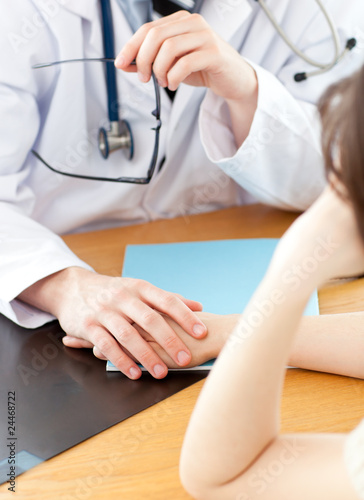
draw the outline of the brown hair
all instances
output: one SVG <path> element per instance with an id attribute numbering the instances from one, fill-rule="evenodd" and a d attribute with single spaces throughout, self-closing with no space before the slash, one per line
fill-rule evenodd
<path id="1" fill-rule="evenodd" d="M 332 174 L 342 184 L 346 191 L 345 195 L 340 191 L 341 196 L 345 196 L 352 205 L 361 237 L 364 242 L 364 65 L 358 72 L 330 87 L 321 98 L 318 106 L 322 122 L 322 145 L 327 175 L 332 178 Z"/>

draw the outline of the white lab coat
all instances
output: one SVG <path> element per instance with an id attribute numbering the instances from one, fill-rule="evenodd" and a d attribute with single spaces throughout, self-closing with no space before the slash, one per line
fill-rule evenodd
<path id="1" fill-rule="evenodd" d="M 124 115 L 131 122 L 135 143 L 135 159 L 129 164 L 123 161 L 123 152 L 116 152 L 105 162 L 94 145 L 98 128 L 107 122 L 106 87 L 102 63 L 74 64 L 35 70 L 30 66 L 41 62 L 83 57 L 103 57 L 102 37 L 97 0 L 14 0 L 0 4 L 0 312 L 23 326 L 36 327 L 53 318 L 49 315 L 23 304 L 15 299 L 21 291 L 43 277 L 72 265 L 85 266 L 62 242 L 57 234 L 129 224 L 211 210 L 257 200 L 287 209 L 305 209 L 319 195 L 324 183 L 318 124 L 314 103 L 327 85 L 357 68 L 363 60 L 364 32 L 364 9 L 362 0 L 329 0 L 325 2 L 333 15 L 342 41 L 356 35 L 359 46 L 329 73 L 298 84 L 293 81 L 293 74 L 308 69 L 307 65 L 296 57 L 278 36 L 254 0 L 205 0 L 201 13 L 217 33 L 230 42 L 255 66 L 259 82 L 259 103 L 249 137 L 237 152 L 223 100 L 203 89 L 180 85 L 172 107 L 166 94 L 162 90 L 162 123 L 159 159 L 167 157 L 162 169 L 147 186 L 78 180 L 52 173 L 29 152 L 33 148 L 52 164 L 67 169 L 77 168 L 94 175 L 126 175 L 145 176 L 153 143 L 153 134 L 148 128 L 154 104 L 153 94 L 148 94 L 134 76 L 118 72 L 119 97 Z M 325 20 L 313 1 L 269 0 L 268 4 L 289 36 L 298 46 L 316 59 L 328 60 L 332 53 L 332 43 Z M 133 33 L 117 3 L 112 1 L 117 52 Z"/>

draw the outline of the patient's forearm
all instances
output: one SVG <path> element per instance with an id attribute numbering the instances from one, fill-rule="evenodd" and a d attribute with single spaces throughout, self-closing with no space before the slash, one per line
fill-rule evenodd
<path id="1" fill-rule="evenodd" d="M 289 362 L 292 366 L 360 378 L 364 378 L 364 312 L 303 317 L 294 340 Z"/>
<path id="2" fill-rule="evenodd" d="M 290 352 L 289 365 L 300 368 L 360 378 L 364 378 L 364 312 L 313 316 L 304 316 L 301 321 Z M 214 352 L 219 353 L 239 316 L 239 314 L 226 316 L 215 316 L 205 319 L 207 327 L 213 330 L 213 336 L 205 338 L 205 343 L 213 343 Z"/>
<path id="3" fill-rule="evenodd" d="M 277 280 L 275 275 L 267 275 L 258 288 L 230 336 L 204 386 L 190 421 L 181 457 L 181 476 L 186 487 L 191 491 L 200 487 L 208 489 L 225 484 L 235 478 L 248 468 L 270 443 L 277 437 L 279 430 L 279 405 L 286 364 L 294 334 L 311 291 L 302 288 L 299 293 L 292 294 L 282 285 L 282 292 L 286 297 L 286 307 L 280 306 L 273 309 L 269 318 L 260 319 L 260 304 L 264 303 L 275 293 Z"/>

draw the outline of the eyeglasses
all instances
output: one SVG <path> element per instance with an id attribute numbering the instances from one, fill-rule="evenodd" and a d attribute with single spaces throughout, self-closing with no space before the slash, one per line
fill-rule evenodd
<path id="1" fill-rule="evenodd" d="M 32 154 L 49 169 L 54 172 L 63 175 L 76 178 L 100 181 L 139 184 L 148 184 L 152 177 L 156 166 L 158 155 L 159 146 L 160 130 L 162 124 L 160 116 L 161 109 L 160 96 L 160 88 L 153 71 L 151 77 L 152 77 L 154 89 L 156 106 L 155 110 L 151 112 L 152 115 L 155 119 L 155 126 L 151 128 L 155 133 L 153 152 L 151 158 L 146 177 L 128 177 L 124 176 L 115 178 L 111 177 L 84 175 L 62 171 L 52 166 L 36 151 L 32 149 Z M 39 69 L 67 63 L 90 62 L 103 62 L 107 64 L 114 64 L 114 58 L 86 58 L 84 59 L 73 59 L 37 64 L 32 66 L 33 69 Z M 100 128 L 100 134 L 105 134 L 105 130 Z M 120 123 L 124 124 L 127 122 L 122 122 Z"/>

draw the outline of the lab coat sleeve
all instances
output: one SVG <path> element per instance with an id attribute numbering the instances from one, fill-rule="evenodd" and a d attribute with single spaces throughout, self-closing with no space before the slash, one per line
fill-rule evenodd
<path id="1" fill-rule="evenodd" d="M 36 139 L 40 125 L 39 97 L 46 89 L 38 85 L 34 80 L 31 68 L 32 52 L 38 51 L 41 59 L 48 60 L 50 56 L 48 52 L 49 43 L 42 37 L 46 35 L 45 30 L 40 30 L 38 36 L 23 45 L 18 55 L 9 44 L 9 37 L 1 35 L 0 40 L 0 123 L 0 312 L 21 326 L 34 328 L 54 319 L 51 315 L 29 306 L 16 299 L 21 292 L 39 280 L 56 272 L 71 266 L 90 267 L 85 264 L 68 249 L 61 238 L 32 219 L 34 206 L 35 196 L 27 180 L 33 164 L 30 151 Z M 31 20 L 34 13 L 29 2 L 15 2 L 12 8 L 3 5 L 0 9 L 0 28 L 4 34 L 18 33 L 19 28 L 15 21 L 16 15 L 21 20 L 23 16 Z"/>
<path id="2" fill-rule="evenodd" d="M 24 303 L 16 298 L 22 291 L 39 280 L 56 272 L 71 266 L 77 266 L 91 269 L 71 252 L 59 237 L 25 215 L 10 203 L 0 202 L 0 246 L 1 250 L 0 271 L 0 312 L 13 321 L 22 326 L 29 328 L 35 328 L 55 319 L 52 315 L 41 311 Z M 8 177 L 5 184 L 9 187 L 11 181 Z"/>
<path id="3" fill-rule="evenodd" d="M 320 142 L 320 123 L 315 105 L 295 99 L 273 74 L 249 61 L 256 71 L 259 88 L 257 109 L 247 138 L 238 150 L 236 147 L 226 102 L 208 90 L 200 111 L 200 128 L 201 138 L 209 159 L 216 164 L 259 201 L 283 209 L 304 210 L 318 197 L 325 184 L 325 179 Z"/>

